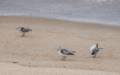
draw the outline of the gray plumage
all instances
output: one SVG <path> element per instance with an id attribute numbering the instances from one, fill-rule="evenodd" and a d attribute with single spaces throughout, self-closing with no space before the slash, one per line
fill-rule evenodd
<path id="1" fill-rule="evenodd" d="M 66 49 L 62 49 L 60 50 L 63 55 L 74 55 L 74 53 Z"/>
<path id="2" fill-rule="evenodd" d="M 59 47 L 58 52 L 58 53 L 62 58 L 62 60 L 66 60 L 67 56 L 70 56 L 75 55 L 75 51 L 73 51 Z"/>

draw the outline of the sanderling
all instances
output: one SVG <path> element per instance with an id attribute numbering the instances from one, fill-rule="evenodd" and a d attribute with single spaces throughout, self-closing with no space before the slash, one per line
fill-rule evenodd
<path id="1" fill-rule="evenodd" d="M 58 53 L 61 57 L 62 55 L 62 60 L 66 60 L 66 57 L 71 55 L 75 55 L 75 51 L 70 50 L 63 48 L 60 47 L 56 50 L 58 50 Z"/>
<path id="2" fill-rule="evenodd" d="M 32 31 L 32 29 L 23 27 L 18 27 L 15 29 L 19 31 L 22 32 L 22 35 L 20 36 L 24 37 L 26 32 L 28 32 Z"/>
<path id="3" fill-rule="evenodd" d="M 98 52 L 102 49 L 104 48 L 98 48 L 98 43 L 97 43 L 93 45 L 92 45 L 89 50 L 90 50 L 90 54 L 91 54 L 93 58 L 95 58 Z"/>

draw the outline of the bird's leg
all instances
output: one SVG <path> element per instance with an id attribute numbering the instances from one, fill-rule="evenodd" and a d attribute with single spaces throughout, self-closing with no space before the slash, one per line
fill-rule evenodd
<path id="1" fill-rule="evenodd" d="M 92 57 L 95 58 L 96 58 L 96 54 Z"/>
<path id="2" fill-rule="evenodd" d="M 66 60 L 66 56 L 62 56 L 62 60 L 65 61 Z"/>
<path id="3" fill-rule="evenodd" d="M 25 36 L 25 32 L 22 32 L 21 38 L 22 37 L 24 37 Z"/>

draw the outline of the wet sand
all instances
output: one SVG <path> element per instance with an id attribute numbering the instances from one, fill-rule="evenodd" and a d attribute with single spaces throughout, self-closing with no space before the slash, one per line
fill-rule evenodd
<path id="1" fill-rule="evenodd" d="M 81 70 L 79 69 L 86 70 L 90 70 L 94 71 L 94 70 L 110 72 L 116 72 L 120 73 L 120 28 L 118 27 L 110 27 L 98 24 L 88 23 L 79 23 L 66 21 L 45 19 L 41 18 L 21 17 L 2 17 L 1 15 L 0 20 L 0 61 L 3 62 L 8 62 L 17 64 L 23 66 L 33 68 L 35 67 L 40 68 L 55 68 L 59 69 L 60 68 L 68 69 Z M 66 61 L 62 61 L 61 62 L 60 57 L 57 53 L 57 49 L 59 46 L 70 49 L 74 50 L 77 52 L 75 56 L 68 57 Z M 93 59 L 89 54 L 88 50 L 90 46 L 95 43 L 99 43 L 100 47 L 105 48 L 98 54 L 97 58 Z M 27 34 L 26 37 L 20 37 L 20 33 L 16 31 L 16 27 L 18 27 L 19 26 L 23 26 L 28 27 L 33 29 L 33 31 Z"/>

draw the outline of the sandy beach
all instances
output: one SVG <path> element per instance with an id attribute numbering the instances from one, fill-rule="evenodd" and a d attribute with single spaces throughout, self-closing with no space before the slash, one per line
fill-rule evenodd
<path id="1" fill-rule="evenodd" d="M 1 65 L 0 70 L 0 74 L 3 75 L 36 75 L 34 74 L 41 75 L 51 75 L 49 74 L 56 75 L 97 75 L 95 74 L 100 75 L 119 75 L 119 73 L 111 72 L 97 71 L 82 70 L 76 69 L 78 70 L 74 69 L 67 69 L 63 68 L 65 69 L 61 68 L 33 68 L 25 67 L 17 65 L 12 64 L 8 63 L 10 64 L 6 63 L 0 63 L 0 67 Z"/>
<path id="2" fill-rule="evenodd" d="M 102 72 L 102 75 L 108 75 L 106 74 L 113 75 L 119 75 L 120 73 L 120 29 L 119 27 L 105 26 L 100 24 L 90 23 L 83 23 L 58 20 L 40 18 L 24 17 L 15 17 L 13 16 L 9 17 L 5 17 L 1 16 L 0 19 L 0 63 L 0 73 L 4 73 L 1 75 L 8 75 L 5 70 L 8 70 L 8 73 L 15 74 L 19 73 L 18 75 L 23 74 L 28 74 L 33 75 L 35 71 L 36 72 L 42 75 L 49 75 L 47 74 L 59 75 L 63 74 L 64 75 L 63 72 L 70 75 L 89 75 L 85 73 L 87 72 L 90 75 L 98 75 Z M 77 51 L 75 56 L 68 57 L 66 61 L 62 61 L 61 62 L 60 57 L 57 53 L 57 50 L 59 46 Z M 97 58 L 93 59 L 90 55 L 88 50 L 90 46 L 94 44 L 95 43 L 99 43 L 100 47 L 105 48 L 98 54 Z M 16 28 L 20 26 L 22 26 L 32 28 L 33 31 L 27 34 L 26 37 L 20 37 L 20 33 L 16 31 Z M 21 73 L 17 72 L 16 70 L 20 70 Z M 46 73 L 46 72 L 50 72 L 51 73 Z M 57 72 L 52 72 L 55 71 Z"/>

